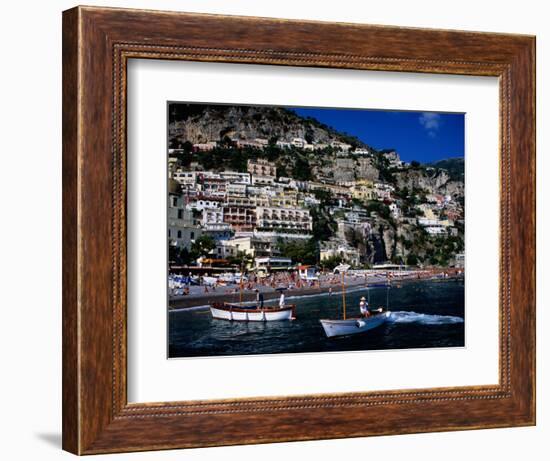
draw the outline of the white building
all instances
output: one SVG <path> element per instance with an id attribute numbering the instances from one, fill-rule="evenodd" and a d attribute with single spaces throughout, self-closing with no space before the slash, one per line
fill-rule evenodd
<path id="1" fill-rule="evenodd" d="M 244 183 L 230 183 L 226 185 L 226 195 L 242 196 L 246 196 L 247 189 L 248 185 Z"/>
<path id="2" fill-rule="evenodd" d="M 428 234 L 433 235 L 446 235 L 447 231 L 446 227 L 442 226 L 428 226 L 423 228 L 425 229 L 425 230 Z"/>
<path id="3" fill-rule="evenodd" d="M 282 149 L 289 149 L 292 147 L 292 143 L 284 141 L 277 141 L 276 144 L 276 146 Z"/>
<path id="4" fill-rule="evenodd" d="M 300 191 L 304 191 L 307 190 L 308 186 L 308 182 L 306 181 L 302 181 L 296 180 L 292 178 L 286 177 L 279 177 L 278 182 L 278 184 L 284 185 L 286 187 L 296 190 Z"/>
<path id="5" fill-rule="evenodd" d="M 247 163 L 247 170 L 250 175 L 254 175 L 264 177 L 262 176 L 276 177 L 276 168 L 275 164 L 264 159 L 251 160 L 249 159 Z"/>
<path id="6" fill-rule="evenodd" d="M 290 258 L 274 256 L 267 256 L 265 257 L 259 257 L 255 258 L 255 266 L 257 270 L 264 270 L 267 272 L 274 270 L 287 270 L 292 263 L 292 261 Z"/>
<path id="7" fill-rule="evenodd" d="M 178 170 L 172 173 L 172 178 L 182 185 L 192 187 L 196 187 L 197 177 L 197 173 L 188 171 Z"/>
<path id="8" fill-rule="evenodd" d="M 170 193 L 169 198 L 168 211 L 167 215 L 168 219 L 168 241 L 170 246 L 175 246 L 181 249 L 183 248 L 190 249 L 196 238 L 198 238 L 202 233 L 201 227 L 193 225 L 192 214 L 185 207 L 183 197 Z"/>
<path id="9" fill-rule="evenodd" d="M 212 208 L 204 208 L 202 211 L 202 216 L 201 225 L 205 227 L 216 224 L 224 224 L 223 215 L 223 208 L 214 207 Z"/>
<path id="10" fill-rule="evenodd" d="M 316 198 L 313 195 L 307 194 L 305 195 L 304 195 L 302 200 L 304 205 L 312 207 L 313 206 L 319 206 L 321 202 L 320 200 Z"/>
<path id="11" fill-rule="evenodd" d="M 401 215 L 401 210 L 397 204 L 397 203 L 394 202 L 389 205 L 389 207 L 392 217 L 395 219 L 399 218 Z"/>
<path id="12" fill-rule="evenodd" d="M 251 181 L 252 185 L 273 185 L 277 179 L 273 176 L 262 176 L 254 174 L 252 174 L 251 177 Z"/>
<path id="13" fill-rule="evenodd" d="M 195 210 L 202 211 L 206 209 L 212 209 L 220 207 L 220 200 L 215 200 L 203 198 L 197 198 L 187 204 L 186 208 L 190 210 Z"/>
<path id="14" fill-rule="evenodd" d="M 250 173 L 243 173 L 231 171 L 225 171 L 220 173 L 219 172 L 219 177 L 227 181 L 228 182 L 235 183 L 250 184 Z"/>
<path id="15" fill-rule="evenodd" d="M 215 251 L 216 255 L 221 258 L 235 257 L 240 254 L 244 254 L 253 258 L 271 255 L 271 243 L 267 241 L 251 236 L 244 237 L 236 237 L 226 240 L 218 241 Z"/>
<path id="16" fill-rule="evenodd" d="M 343 241 L 331 240 L 331 241 L 321 243 L 320 258 L 321 262 L 327 260 L 334 258 L 338 258 L 352 266 L 358 266 L 360 262 L 360 254 L 358 250 L 352 247 Z"/>
<path id="17" fill-rule="evenodd" d="M 257 196 L 253 196 L 229 195 L 225 198 L 224 205 L 226 207 L 248 207 L 252 208 L 260 205 L 260 204 L 267 205 L 269 202 L 267 197 Z"/>
<path id="18" fill-rule="evenodd" d="M 193 150 L 196 151 L 210 151 L 216 148 L 217 146 L 217 142 L 215 141 L 209 141 L 205 143 L 199 143 L 193 144 Z"/>
<path id="19" fill-rule="evenodd" d="M 289 208 L 267 207 L 256 207 L 256 223 L 258 228 L 289 229 L 311 231 L 312 229 L 312 219 L 310 215 L 309 210 L 300 208 Z"/>
<path id="20" fill-rule="evenodd" d="M 436 218 L 418 218 L 418 223 L 420 226 L 427 227 L 448 227 L 452 225 L 451 221 L 447 219 L 440 219 Z"/>
<path id="21" fill-rule="evenodd" d="M 348 152 L 352 146 L 349 144 L 337 141 L 333 141 L 330 145 L 334 148 L 343 152 Z"/>
<path id="22" fill-rule="evenodd" d="M 392 192 L 395 190 L 394 187 L 388 184 L 384 183 L 376 182 L 378 183 L 374 183 L 374 194 L 377 198 L 379 200 L 390 200 Z"/>
<path id="23" fill-rule="evenodd" d="M 202 193 L 206 195 L 214 196 L 219 197 L 224 197 L 226 193 L 226 189 L 228 181 L 220 177 L 216 177 L 212 175 L 204 176 L 206 175 L 199 175 L 199 187 Z"/>
<path id="24" fill-rule="evenodd" d="M 399 154 L 395 151 L 387 151 L 383 153 L 384 157 L 389 161 L 390 166 L 398 168 L 399 167 L 403 166 L 403 162 L 400 159 Z"/>

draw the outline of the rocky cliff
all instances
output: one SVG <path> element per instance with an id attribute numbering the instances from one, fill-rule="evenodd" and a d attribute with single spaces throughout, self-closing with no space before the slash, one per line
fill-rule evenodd
<path id="1" fill-rule="evenodd" d="M 321 123 L 314 119 L 301 117 L 291 110 L 282 107 L 264 106 L 203 105 L 197 104 L 174 104 L 169 109 L 169 135 L 171 143 L 175 143 L 188 141 L 192 143 L 201 143 L 209 141 L 218 141 L 227 136 L 231 139 L 251 139 L 262 138 L 268 140 L 274 138 L 280 141 L 290 142 L 295 138 L 305 139 L 309 142 L 328 143 L 333 141 L 346 142 L 353 142 L 356 146 L 366 147 L 362 142 L 355 138 L 340 133 L 328 126 Z"/>

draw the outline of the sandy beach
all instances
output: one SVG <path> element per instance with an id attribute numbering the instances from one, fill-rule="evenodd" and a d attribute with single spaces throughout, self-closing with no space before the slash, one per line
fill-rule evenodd
<path id="1" fill-rule="evenodd" d="M 169 309 L 182 309 L 208 305 L 212 302 L 224 301 L 234 303 L 239 303 L 241 296 L 238 283 L 227 286 L 208 287 L 202 286 L 190 286 L 188 295 L 171 296 L 169 302 Z M 332 293 L 334 295 L 342 291 L 341 277 L 332 275 L 321 275 L 319 281 L 307 283 L 300 287 L 292 287 L 284 290 L 286 299 L 290 302 L 293 297 L 313 296 Z M 397 273 L 390 275 L 392 287 L 408 281 L 435 279 L 450 280 L 462 277 L 463 272 L 441 271 L 419 271 L 402 275 Z M 275 286 L 263 284 L 248 284 L 243 285 L 242 296 L 242 302 L 252 302 L 256 300 L 257 290 L 263 293 L 265 302 L 269 304 L 270 300 L 279 299 L 280 293 Z M 354 291 L 370 285 L 377 285 L 387 283 L 388 278 L 386 274 L 377 274 L 366 276 L 345 276 L 345 291 Z"/>

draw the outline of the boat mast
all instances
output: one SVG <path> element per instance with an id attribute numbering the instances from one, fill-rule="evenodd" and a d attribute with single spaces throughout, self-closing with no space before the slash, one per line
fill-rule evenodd
<path id="1" fill-rule="evenodd" d="M 345 321 L 346 317 L 346 305 L 345 286 L 345 271 L 342 271 L 342 288 L 343 306 L 343 318 Z"/>
<path id="2" fill-rule="evenodd" d="M 239 304 L 242 305 L 243 285 L 243 261 L 241 264 L 241 265 L 240 284 L 239 282 L 240 287 L 239 294 Z"/>
<path id="3" fill-rule="evenodd" d="M 369 307 L 370 305 L 370 289 L 368 283 L 368 276 L 367 274 L 365 278 L 366 280 L 367 297 L 367 300 Z"/>

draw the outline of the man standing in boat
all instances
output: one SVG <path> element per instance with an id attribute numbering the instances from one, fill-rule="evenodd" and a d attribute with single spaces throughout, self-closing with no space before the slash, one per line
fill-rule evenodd
<path id="1" fill-rule="evenodd" d="M 279 308 L 281 308 L 281 309 L 285 307 L 285 296 L 283 291 L 281 291 L 281 293 L 279 303 Z"/>
<path id="2" fill-rule="evenodd" d="M 264 296 L 262 292 L 258 289 L 256 289 L 257 296 L 256 294 L 257 307 L 260 309 L 263 309 L 264 305 Z"/>

